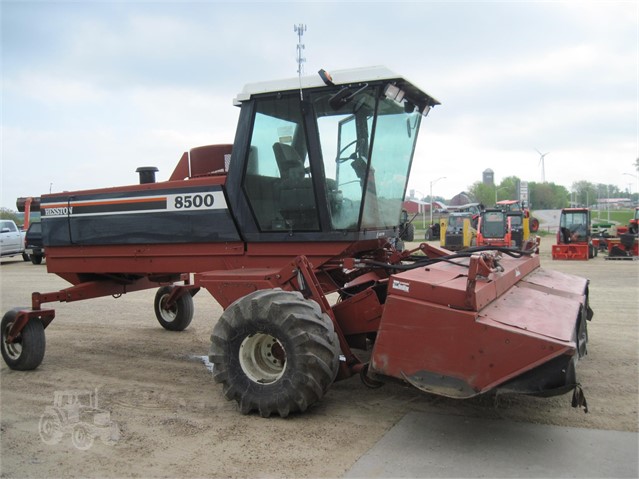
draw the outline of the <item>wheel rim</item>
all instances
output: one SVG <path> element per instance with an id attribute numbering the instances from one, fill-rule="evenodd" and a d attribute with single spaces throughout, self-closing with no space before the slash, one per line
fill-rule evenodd
<path id="1" fill-rule="evenodd" d="M 159 313 L 163 320 L 167 322 L 171 322 L 175 320 L 177 316 L 177 305 L 175 305 L 171 308 L 166 308 L 165 306 L 167 301 L 169 297 L 169 293 L 161 297 L 159 304 Z"/>
<path id="2" fill-rule="evenodd" d="M 245 338 L 240 346 L 239 359 L 240 365 L 244 373 L 253 381 L 260 384 L 269 384 L 274 382 L 281 378 L 285 371 L 286 367 L 286 352 L 279 340 L 269 334 L 261 333 L 256 333 Z"/>
<path id="3" fill-rule="evenodd" d="M 6 338 L 8 338 L 11 329 L 13 325 L 13 322 L 8 322 L 3 333 L 3 345 L 4 349 L 7 354 L 11 359 L 15 360 L 19 359 L 22 353 L 22 346 L 20 342 L 21 338 L 21 334 L 16 338 L 13 343 L 6 342 Z"/>

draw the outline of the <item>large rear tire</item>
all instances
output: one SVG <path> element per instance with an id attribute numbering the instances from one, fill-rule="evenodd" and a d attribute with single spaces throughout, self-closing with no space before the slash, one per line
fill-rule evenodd
<path id="1" fill-rule="evenodd" d="M 14 309 L 5 313 L 0 324 L 0 345 L 2 357 L 9 368 L 16 370 L 32 370 L 38 367 L 41 363 L 44 357 L 45 349 L 45 335 L 43 323 L 37 319 L 30 319 L 26 324 L 13 343 L 7 343 L 6 339 L 18 315 L 19 309 Z"/>
<path id="2" fill-rule="evenodd" d="M 302 412 L 322 398 L 334 380 L 338 371 L 340 350 L 339 341 L 331 320 L 320 308 L 315 301 L 305 299 L 300 293 L 276 289 L 256 291 L 236 301 L 227 308 L 213 330 L 209 358 L 214 365 L 214 380 L 223 384 L 225 397 L 229 400 L 236 400 L 243 415 L 255 410 L 264 418 L 276 413 L 285 418 L 292 412 Z"/>
<path id="3" fill-rule="evenodd" d="M 158 322 L 166 329 L 172 331 L 183 331 L 188 327 L 192 320 L 194 312 L 193 298 L 188 292 L 182 295 L 177 299 L 172 307 L 167 308 L 166 303 L 175 286 L 165 286 L 158 289 L 154 301 L 154 309 Z"/>

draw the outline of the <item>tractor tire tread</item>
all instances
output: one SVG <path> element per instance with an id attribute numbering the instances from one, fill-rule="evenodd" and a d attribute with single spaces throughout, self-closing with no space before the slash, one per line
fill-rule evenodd
<path id="1" fill-rule="evenodd" d="M 340 349 L 338 338 L 330 318 L 323 313 L 316 302 L 306 299 L 298 292 L 271 289 L 257 291 L 239 299 L 228 307 L 216 325 L 211 336 L 209 359 L 214 365 L 214 381 L 223 384 L 223 391 L 226 399 L 237 401 L 241 412 L 246 415 L 256 409 L 263 418 L 275 414 L 285 417 L 294 412 L 302 412 L 323 397 L 334 380 L 338 370 Z M 240 366 L 238 357 L 240 345 L 244 339 L 258 332 L 271 334 L 284 344 L 286 353 L 286 367 L 282 377 L 270 384 L 260 384 L 249 379 Z"/>

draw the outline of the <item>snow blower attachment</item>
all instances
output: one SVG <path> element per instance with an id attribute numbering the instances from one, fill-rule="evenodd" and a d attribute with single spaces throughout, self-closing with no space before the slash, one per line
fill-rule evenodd
<path id="1" fill-rule="evenodd" d="M 329 83 L 318 76 L 247 85 L 234 103 L 241 108 L 234 144 L 201 147 L 184 154 L 167 182 L 156 180 L 154 167 L 141 167 L 138 185 L 42 195 L 40 203 L 48 270 L 71 283 L 65 290 L 33 294 L 31 308 L 12 309 L 3 316 L 1 331 L 3 360 L 13 369 L 35 369 L 44 358 L 44 332 L 56 313 L 43 305 L 158 288 L 154 303 L 155 316 L 164 328 L 178 331 L 187 328 L 193 315 L 193 295 L 206 288 L 225 310 L 212 332 L 210 355 L 215 381 L 222 384 L 227 398 L 238 402 L 241 412 L 257 411 L 263 416 L 303 411 L 322 398 L 334 381 L 357 375 L 371 388 L 389 380 L 401 380 L 430 393 L 461 399 L 499 391 L 543 395 L 580 391 L 574 365 L 587 352 L 588 280 L 542 269 L 533 248 L 523 250 L 491 245 L 455 253 L 423 243 L 416 250 L 399 252 L 393 245 L 421 121 L 438 102 L 406 79 L 382 67 L 333 72 Z"/>

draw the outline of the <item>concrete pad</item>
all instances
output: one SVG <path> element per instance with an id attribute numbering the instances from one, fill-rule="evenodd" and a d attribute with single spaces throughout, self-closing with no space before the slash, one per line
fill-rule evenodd
<path id="1" fill-rule="evenodd" d="M 354 464 L 344 477 L 349 478 L 363 477 L 370 478 L 386 477 L 399 478 L 415 477 L 424 478 L 464 477 L 553 478 L 562 477 L 639 478 L 639 433 L 609 431 L 522 423 L 510 421 L 412 412 L 406 415 L 372 448 Z"/>

